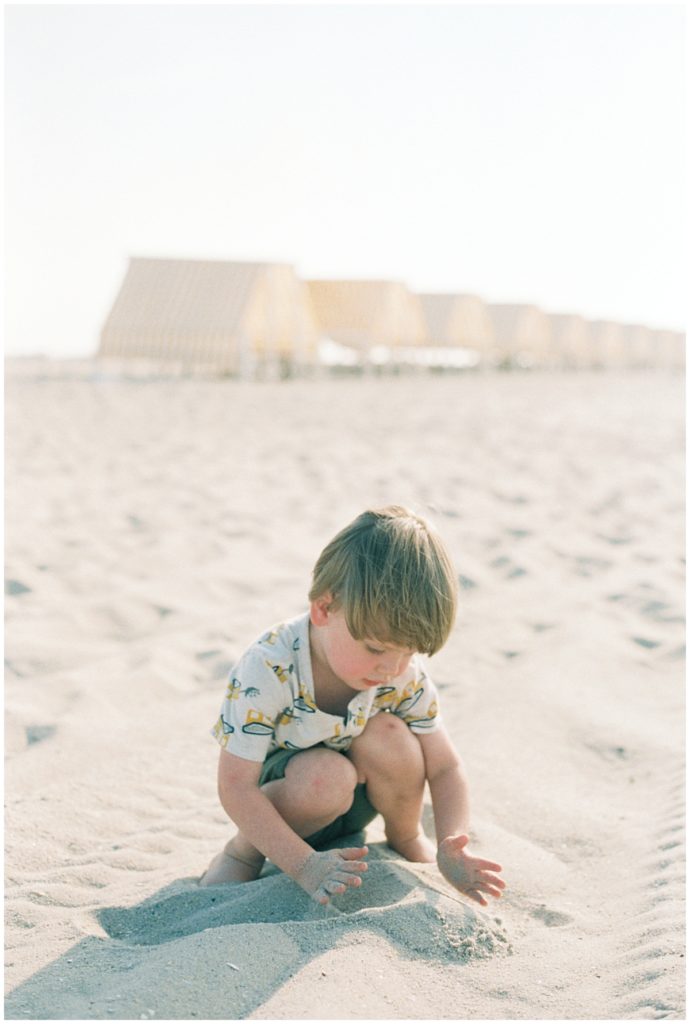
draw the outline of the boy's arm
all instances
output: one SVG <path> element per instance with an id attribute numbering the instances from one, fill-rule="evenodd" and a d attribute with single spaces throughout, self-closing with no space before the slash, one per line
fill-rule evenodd
<path id="1" fill-rule="evenodd" d="M 470 803 L 468 779 L 461 759 L 454 747 L 444 726 L 440 725 L 434 732 L 418 734 L 424 757 L 426 777 L 429 784 L 434 814 L 437 841 L 438 845 L 449 836 L 468 833 L 470 822 Z"/>
<path id="2" fill-rule="evenodd" d="M 241 758 L 221 749 L 218 770 L 218 792 L 222 806 L 245 838 L 287 874 L 294 876 L 312 851 L 311 847 L 290 828 L 259 787 L 259 781 L 262 763 Z"/>
<path id="3" fill-rule="evenodd" d="M 425 762 L 426 775 L 430 790 L 438 844 L 437 863 L 444 877 L 458 890 L 482 905 L 488 905 L 483 893 L 498 897 L 506 884 L 492 872 L 502 871 L 500 864 L 474 857 L 468 853 L 470 813 L 469 784 L 462 760 L 456 751 L 444 726 L 440 725 L 433 733 L 419 735 Z"/>
<path id="4" fill-rule="evenodd" d="M 367 850 L 315 852 L 287 823 L 259 787 L 259 781 L 262 764 L 241 758 L 221 749 L 218 770 L 218 790 L 222 806 L 247 840 L 321 903 L 328 902 L 328 896 L 344 890 L 346 885 L 360 884 L 356 874 L 367 868 L 359 859 Z"/>

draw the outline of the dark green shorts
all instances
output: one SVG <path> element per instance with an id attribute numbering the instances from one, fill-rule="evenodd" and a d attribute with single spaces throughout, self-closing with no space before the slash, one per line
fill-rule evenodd
<path id="1" fill-rule="evenodd" d="M 365 784 L 357 784 L 354 793 L 353 803 L 347 812 L 313 834 L 305 838 L 306 842 L 315 847 L 324 845 L 343 836 L 362 831 L 376 816 L 377 812 L 367 798 Z M 263 764 L 260 776 L 259 784 L 284 778 L 287 762 L 299 751 L 280 748 L 269 754 Z M 314 749 L 321 747 L 330 749 L 319 743 Z"/>

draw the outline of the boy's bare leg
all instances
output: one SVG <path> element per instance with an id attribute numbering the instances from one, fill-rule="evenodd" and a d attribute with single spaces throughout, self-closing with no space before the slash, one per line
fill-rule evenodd
<path id="1" fill-rule="evenodd" d="M 363 733 L 354 740 L 347 754 L 357 770 L 359 782 L 366 782 L 368 799 L 384 818 L 386 838 L 389 846 L 408 860 L 418 862 L 435 862 L 436 850 L 423 831 L 421 817 L 425 780 L 425 764 L 419 741 L 402 720 L 389 713 L 380 713 L 369 721 Z"/>
<path id="2" fill-rule="evenodd" d="M 357 779 L 354 767 L 342 754 L 320 748 L 294 755 L 287 764 L 284 778 L 264 784 L 261 788 L 287 823 L 300 837 L 306 837 L 329 824 L 350 808 Z M 200 882 L 203 886 L 228 882 L 247 882 L 258 878 L 266 858 L 241 833 L 237 833 L 211 862 Z"/>

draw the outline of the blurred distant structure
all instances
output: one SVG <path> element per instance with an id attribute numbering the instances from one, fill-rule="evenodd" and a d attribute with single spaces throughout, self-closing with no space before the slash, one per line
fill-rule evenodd
<path id="1" fill-rule="evenodd" d="M 377 361 L 385 350 L 394 353 L 401 348 L 425 346 L 428 340 L 420 299 L 401 282 L 380 280 L 309 280 L 307 284 L 316 320 L 323 334 L 334 342 L 354 349 L 365 359 Z"/>
<path id="2" fill-rule="evenodd" d="M 592 366 L 596 369 L 622 369 L 627 367 L 627 353 L 625 333 L 622 325 L 613 321 L 603 320 L 589 321 L 589 326 L 592 351 Z"/>
<path id="3" fill-rule="evenodd" d="M 133 258 L 100 336 L 99 358 L 111 361 L 134 361 L 173 369 L 250 377 L 263 376 L 287 376 L 313 367 L 317 361 L 318 331 L 305 284 L 288 264 L 193 260 Z"/>
<path id="4" fill-rule="evenodd" d="M 549 366 L 553 368 L 580 369 L 593 369 L 594 359 L 591 325 L 581 316 L 574 314 L 548 314 L 551 335 L 547 361 Z"/>
<path id="5" fill-rule="evenodd" d="M 685 366 L 685 338 L 681 333 L 668 330 L 655 330 L 653 334 L 653 338 L 651 346 L 654 356 L 654 365 L 661 369 L 674 370 L 682 370 Z"/>
<path id="6" fill-rule="evenodd" d="M 527 369 L 548 366 L 550 359 L 551 327 L 547 315 L 536 306 L 524 304 L 489 304 L 487 308 L 492 326 L 491 364 L 498 367 Z"/>
<path id="7" fill-rule="evenodd" d="M 645 326 L 634 324 L 627 324 L 623 326 L 628 365 L 634 368 L 647 368 L 653 365 L 655 356 L 654 349 L 655 336 L 653 332 Z"/>
<path id="8" fill-rule="evenodd" d="M 426 369 L 440 371 L 478 369 L 606 370 L 651 369 L 679 371 L 685 367 L 685 335 L 680 332 L 585 318 L 577 313 L 548 313 L 533 304 L 487 303 L 479 296 L 466 293 L 413 293 L 404 282 L 389 280 L 301 279 L 288 263 L 133 258 L 101 333 L 98 358 L 114 372 L 227 375 L 248 379 L 310 373 L 319 368 L 344 371 Z"/>
<path id="9" fill-rule="evenodd" d="M 420 297 L 426 323 L 426 329 L 432 345 L 437 346 L 457 348 L 475 354 L 477 364 L 491 358 L 493 335 L 492 322 L 486 305 L 478 296 L 469 294 L 422 293 Z"/>

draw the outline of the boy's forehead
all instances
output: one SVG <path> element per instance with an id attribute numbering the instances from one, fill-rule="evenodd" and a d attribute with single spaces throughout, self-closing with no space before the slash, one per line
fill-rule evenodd
<path id="1" fill-rule="evenodd" d="M 369 643 L 382 647 L 389 651 L 393 651 L 401 653 L 405 655 L 412 655 L 416 653 L 416 648 L 412 648 L 408 647 L 403 644 L 399 644 L 394 641 L 388 640 L 380 640 L 373 636 L 367 638 Z"/>

